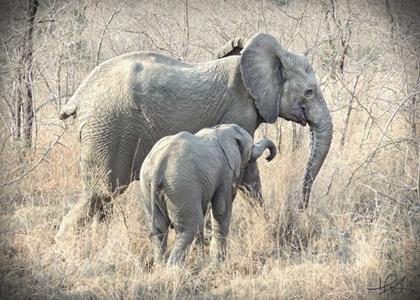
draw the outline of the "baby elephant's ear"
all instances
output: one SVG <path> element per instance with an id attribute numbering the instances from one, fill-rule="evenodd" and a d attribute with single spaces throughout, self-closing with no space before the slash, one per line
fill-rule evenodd
<path id="1" fill-rule="evenodd" d="M 244 142 L 239 133 L 238 133 L 233 129 L 229 130 L 225 129 L 223 130 L 218 130 L 216 135 L 219 145 L 220 145 L 229 165 L 230 169 L 234 172 L 235 177 L 238 178 L 242 165 L 242 157 L 245 150 L 245 146 Z"/>

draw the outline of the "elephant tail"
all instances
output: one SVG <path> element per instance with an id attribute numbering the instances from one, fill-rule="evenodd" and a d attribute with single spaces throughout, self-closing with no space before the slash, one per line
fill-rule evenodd
<path id="1" fill-rule="evenodd" d="M 76 104 L 72 103 L 72 101 L 70 101 L 62 108 L 60 112 L 59 117 L 62 120 L 64 120 L 71 116 L 76 115 L 77 108 Z"/>
<path id="2" fill-rule="evenodd" d="M 156 224 L 156 214 L 158 210 L 158 200 L 160 200 L 158 194 L 158 182 L 153 180 L 152 182 L 151 180 L 151 205 L 152 219 L 152 223 L 153 225 Z"/>
<path id="3" fill-rule="evenodd" d="M 90 98 L 86 96 L 89 95 L 89 91 L 86 87 L 88 80 L 85 80 L 72 96 L 68 102 L 62 107 L 59 113 L 59 116 L 60 120 L 64 120 L 71 116 L 76 116 L 80 105 L 80 100 L 84 98 Z M 91 76 L 90 74 L 88 78 Z"/>
<path id="4" fill-rule="evenodd" d="M 168 216 L 165 201 L 163 201 L 163 193 L 161 188 L 162 184 L 161 182 L 154 180 L 152 181 L 151 182 L 151 204 L 152 220 L 152 224 L 158 225 L 160 223 L 161 219 L 162 218 L 158 218 L 158 215 L 162 217 L 168 225 L 172 223 L 171 222 Z"/>

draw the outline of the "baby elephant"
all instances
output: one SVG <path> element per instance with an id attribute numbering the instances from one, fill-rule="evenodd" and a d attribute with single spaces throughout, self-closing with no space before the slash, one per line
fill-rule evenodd
<path id="1" fill-rule="evenodd" d="M 194 135 L 188 132 L 184 132 L 163 138 L 156 143 L 142 164 L 140 175 L 141 196 L 150 220 L 151 238 L 154 249 L 155 259 L 159 264 L 163 261 L 167 243 L 167 232 L 170 227 L 175 228 L 176 236 L 174 248 L 169 258 L 168 265 L 174 265 L 184 260 L 187 249 L 197 234 L 203 246 L 203 234 L 204 218 L 208 204 L 211 200 L 212 214 L 212 238 L 210 248 L 211 255 L 223 260 L 226 249 L 226 239 L 228 232 L 232 208 L 232 193 L 233 185 L 238 178 L 242 169 L 262 155 L 267 147 L 270 151 L 270 155 L 266 158 L 268 162 L 276 156 L 276 148 L 271 140 L 263 140 L 254 145 L 251 135 L 240 127 L 232 124 L 203 129 Z"/>

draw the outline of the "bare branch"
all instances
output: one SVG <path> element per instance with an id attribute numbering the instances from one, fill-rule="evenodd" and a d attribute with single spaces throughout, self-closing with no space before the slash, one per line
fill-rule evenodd
<path id="1" fill-rule="evenodd" d="M 17 177 L 5 183 L 1 184 L 0 183 L 0 188 L 14 183 L 20 180 L 26 176 L 39 166 L 42 161 L 44 161 L 49 152 L 53 149 L 55 145 L 59 143 L 59 141 L 64 134 L 67 130 L 67 127 L 65 127 L 52 144 L 47 147 L 44 152 L 35 164 L 30 168 Z"/>

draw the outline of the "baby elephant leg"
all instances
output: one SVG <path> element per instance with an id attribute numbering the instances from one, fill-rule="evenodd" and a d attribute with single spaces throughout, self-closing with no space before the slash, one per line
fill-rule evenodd
<path id="1" fill-rule="evenodd" d="M 173 251 L 172 251 L 168 261 L 168 265 L 171 266 L 176 265 L 184 261 L 186 257 L 186 255 L 188 248 L 192 243 L 194 239 L 196 231 L 187 230 L 187 231 L 178 232 L 176 236 L 176 239 Z"/>
<path id="2" fill-rule="evenodd" d="M 162 217 L 164 216 L 157 215 L 151 223 L 151 230 L 150 239 L 153 246 L 155 262 L 159 264 L 163 263 L 167 246 L 167 240 L 168 232 L 170 224 Z"/>
<path id="3" fill-rule="evenodd" d="M 232 209 L 232 185 L 228 184 L 218 189 L 213 197 L 212 202 L 212 238 L 210 248 L 210 254 L 215 258 L 224 261 L 226 254 L 227 234 L 228 235 Z"/>
<path id="4" fill-rule="evenodd" d="M 203 244 L 203 234 L 204 218 L 202 209 L 198 209 L 189 212 L 188 217 L 181 218 L 181 223 L 175 223 L 176 237 L 173 251 L 172 251 L 168 261 L 168 265 L 175 265 L 180 263 L 185 260 L 188 248 L 192 243 L 197 235 L 199 239 L 201 248 L 202 250 Z"/>

